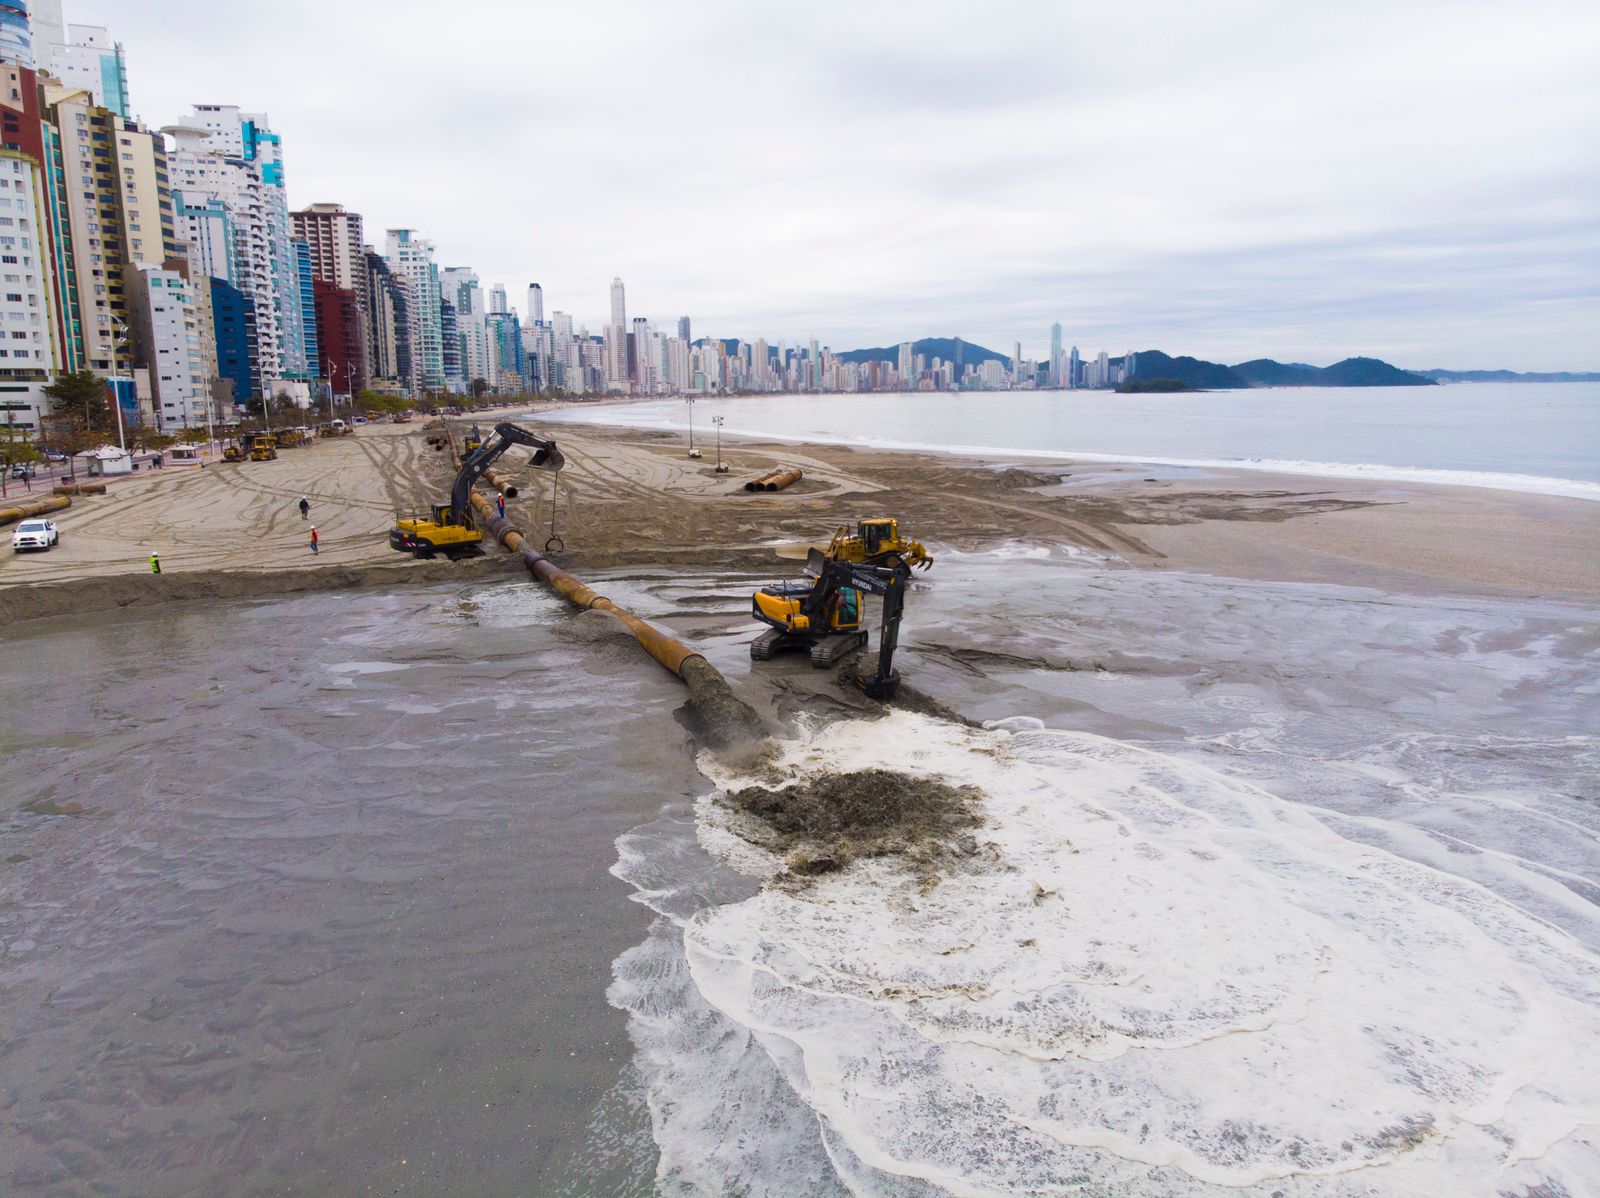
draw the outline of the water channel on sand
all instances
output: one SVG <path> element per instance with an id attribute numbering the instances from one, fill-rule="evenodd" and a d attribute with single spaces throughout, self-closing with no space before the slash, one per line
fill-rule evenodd
<path id="1" fill-rule="evenodd" d="M 886 764 L 989 787 L 988 832 L 1017 874 L 952 881 L 923 906 L 873 863 L 798 895 L 755 894 L 674 715 L 682 690 L 599 619 L 573 615 L 531 586 L 507 583 L 160 609 L 17 625 L 0 648 L 6 789 L 0 807 L 0 1190 L 7 1194 L 366 1192 L 789 1194 L 995 1192 L 997 1179 L 1088 1177 L 1104 1194 L 1213 1194 L 1316 1161 L 1400 1153 L 1450 1122 L 1449 1105 L 1497 1102 L 1505 1052 L 1484 1033 L 1501 1018 L 1528 1060 L 1554 1026 L 1574 1060 L 1592 1053 L 1600 865 L 1600 612 L 1549 603 L 1394 597 L 1357 589 L 1236 582 L 1121 570 L 1020 549 L 1016 554 L 946 555 L 912 598 L 902 671 L 941 700 L 1017 735 L 897 724 Z M 1138 1014 L 1099 1012 L 1123 1040 L 1074 1041 L 1084 1018 L 998 1012 L 977 1034 L 934 1002 L 899 1011 L 887 995 L 928 983 L 927 946 L 986 945 L 1022 920 L 1065 964 L 1080 944 L 1044 903 L 1009 905 L 1023 873 L 1096 922 L 1100 972 L 1148 955 L 1157 981 Z M 1305 1096 L 1367 1084 L 1392 1121 L 1352 1150 L 1338 1104 L 1293 1106 L 1246 1055 L 1214 1074 L 1188 1044 L 1334 984 L 1386 1026 L 1384 1043 L 1404 1057 L 1436 1033 L 1450 1040 L 1421 1082 L 1347 1050 L 1348 1024 L 1280 1020 L 1273 1054 Z M 690 639 L 743 686 L 748 579 L 642 573 L 605 579 L 607 594 Z M 1496 1110 L 1495 1135 L 1555 1145 L 1505 1176 L 1522 1186 L 1595 1180 L 1596 1145 L 1562 1131 L 1594 1098 L 1550 1073 L 1550 1101 Z M 1140 1035 L 1159 1039 L 1176 1066 L 1138 1080 L 1146 1127 L 1098 1105 L 1087 1079 L 1132 1065 Z M 1470 962 L 1441 958 L 1452 988 L 1437 995 L 1409 970 L 1404 935 L 1474 923 Z M 933 958 L 962 986 L 1023 985 L 1021 951 Z M 805 666 L 782 661 L 760 679 L 781 710 L 847 715 L 816 701 Z M 845 720 L 794 759 L 858 769 L 877 749 Z M 898 1105 L 876 1100 L 853 1053 L 865 1043 L 897 1080 Z M 1290 1179 L 1284 1193 L 1343 1194 L 1332 1175 Z M 1461 1141 L 1440 1159 L 1482 1172 L 1484 1145 Z M 1015 1118 L 1076 1144 L 1070 1152 L 1005 1130 Z M 1260 1099 L 1247 1135 L 1228 1103 Z M 1174 958 L 1206 943 L 1219 968 Z M 1102 839 L 1109 811 L 1134 837 Z M 1047 837 L 1071 837 L 1069 869 Z M 1088 737 L 1030 732 L 1034 720 Z"/>

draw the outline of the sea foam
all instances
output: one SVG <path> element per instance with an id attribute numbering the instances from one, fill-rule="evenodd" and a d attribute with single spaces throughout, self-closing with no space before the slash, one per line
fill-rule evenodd
<path id="1" fill-rule="evenodd" d="M 684 912 L 620 965 L 613 1000 L 631 1011 L 665 1170 L 679 1192 L 784 1193 L 1258 1195 L 1494 1195 L 1548 1185 L 1552 1194 L 1600 1192 L 1600 1075 L 1600 958 L 1478 886 L 1336 836 L 1313 813 L 1196 765 L 1091 735 L 1047 731 L 977 731 L 899 712 L 882 720 L 841 722 L 783 747 L 778 768 L 796 778 L 883 765 L 883 745 L 896 745 L 895 768 L 983 790 L 982 853 L 932 886 L 890 858 L 857 863 L 843 872 Z M 698 809 L 702 843 L 718 851 L 732 844 L 719 807 L 708 799 Z M 706 757 L 703 767 L 724 789 L 753 784 Z M 742 845 L 740 868 L 771 874 L 779 864 Z"/>

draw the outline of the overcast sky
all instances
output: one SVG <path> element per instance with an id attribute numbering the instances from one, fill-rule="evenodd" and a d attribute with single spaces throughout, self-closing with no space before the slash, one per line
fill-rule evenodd
<path id="1" fill-rule="evenodd" d="M 469 265 L 523 308 L 527 282 L 543 284 L 547 311 L 564 310 L 599 331 L 613 274 L 626 280 L 630 313 L 664 324 L 689 313 L 697 335 L 818 339 L 838 350 L 952 333 L 1002 351 L 1044 356 L 1053 320 L 1087 353 L 1152 348 L 1230 362 L 1259 355 L 1321 364 L 1362 353 L 1418 368 L 1600 369 L 1600 7 L 1591 0 L 1135 3 L 1004 2 L 811 3 L 486 0 L 276 0 L 271 5 L 158 0 L 65 0 L 68 21 L 107 25 L 125 45 L 135 114 L 160 126 L 205 101 L 265 112 L 284 140 L 291 205 L 333 200 L 362 213 L 374 244 L 388 227 L 411 226 L 438 243 L 440 266 Z"/>

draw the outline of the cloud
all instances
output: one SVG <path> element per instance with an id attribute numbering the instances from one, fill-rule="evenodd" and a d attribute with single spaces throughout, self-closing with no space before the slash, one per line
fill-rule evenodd
<path id="1" fill-rule="evenodd" d="M 1188 3 L 818 3 L 800 8 L 728 2 L 561 5 L 489 0 L 441 7 L 407 0 L 283 0 L 270 11 L 163 1 L 66 0 L 71 21 L 107 24 L 127 47 L 134 106 L 159 125 L 204 100 L 266 111 L 284 138 L 292 203 L 338 200 L 363 213 L 375 243 L 388 226 L 414 226 L 439 244 L 442 264 L 470 266 L 517 297 L 530 280 L 544 284 L 547 306 L 599 327 L 614 273 L 628 281 L 631 311 L 664 322 L 689 312 L 701 332 L 774 340 L 816 336 L 839 349 L 937 333 L 1041 353 L 1053 319 L 1096 348 L 1161 348 L 1237 359 L 1272 352 L 1323 362 L 1361 351 L 1421 363 L 1599 370 L 1600 9 L 1558 0 L 1507 6 L 1473 1 L 1292 6 L 1253 0 Z"/>

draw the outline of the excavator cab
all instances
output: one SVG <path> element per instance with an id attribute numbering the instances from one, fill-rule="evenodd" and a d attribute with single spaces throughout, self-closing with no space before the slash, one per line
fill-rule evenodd
<path id="1" fill-rule="evenodd" d="M 890 565 L 842 557 L 837 551 L 844 529 L 826 554 L 814 548 L 809 552 L 802 579 L 773 584 L 753 593 L 752 616 L 769 627 L 750 646 L 752 660 L 765 661 L 788 649 L 805 649 L 814 667 L 828 668 L 867 643 L 868 634 L 863 625 L 863 591 L 877 595 L 883 600 L 878 667 L 874 676 L 862 680 L 863 687 L 872 698 L 892 698 L 899 681 L 892 668 L 907 583 L 911 575 L 911 562 L 887 546 L 907 547 L 916 543 L 900 541 L 893 520 L 863 521 L 853 545 L 864 555 L 868 544 L 876 544 L 878 555 L 897 554 Z"/>

